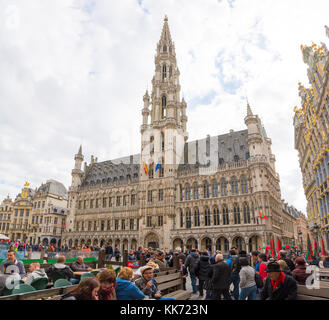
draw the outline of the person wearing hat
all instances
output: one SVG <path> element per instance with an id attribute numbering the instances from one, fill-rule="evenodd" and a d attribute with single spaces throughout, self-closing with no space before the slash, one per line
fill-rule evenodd
<path id="1" fill-rule="evenodd" d="M 305 285 L 306 278 L 307 279 L 310 275 L 310 273 L 307 274 L 306 271 L 306 262 L 304 258 L 300 257 L 299 257 L 295 259 L 296 267 L 292 272 L 293 276 L 300 285 Z"/>
<path id="2" fill-rule="evenodd" d="M 297 283 L 295 279 L 291 276 L 285 274 L 281 271 L 280 266 L 277 262 L 272 262 L 267 265 L 266 271 L 268 275 L 265 281 L 263 290 L 261 292 L 261 300 L 296 300 L 297 296 Z"/>
<path id="3" fill-rule="evenodd" d="M 160 290 L 158 290 L 158 286 L 156 281 L 154 280 L 153 275 L 153 269 L 151 266 L 147 265 L 140 268 L 141 277 L 139 278 L 135 281 L 135 285 L 147 296 L 151 299 L 158 299 L 162 297 Z"/>

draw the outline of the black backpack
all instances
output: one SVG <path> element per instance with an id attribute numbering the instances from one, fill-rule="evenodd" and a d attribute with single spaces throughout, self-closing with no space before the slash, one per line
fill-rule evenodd
<path id="1" fill-rule="evenodd" d="M 237 257 L 233 257 L 232 260 L 232 273 L 235 274 L 239 274 L 240 270 L 241 270 L 241 266 L 239 262 L 239 258 Z"/>

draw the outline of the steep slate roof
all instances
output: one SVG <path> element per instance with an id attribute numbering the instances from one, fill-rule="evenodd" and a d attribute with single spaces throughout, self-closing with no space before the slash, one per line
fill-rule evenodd
<path id="1" fill-rule="evenodd" d="M 209 135 L 207 138 L 190 142 L 185 144 L 185 151 L 184 164 L 179 165 L 178 172 L 181 172 L 185 170 L 189 170 L 198 166 L 202 167 L 222 165 L 226 163 L 230 163 L 238 161 L 245 160 L 249 157 L 249 148 L 246 140 L 248 132 L 247 130 L 240 130 L 242 131 L 232 132 L 226 134 L 210 137 Z M 209 143 L 207 147 L 207 139 Z"/>
<path id="2" fill-rule="evenodd" d="M 187 162 L 178 166 L 178 171 L 180 172 L 195 167 L 195 163 L 198 162 L 200 166 L 205 166 L 209 165 L 209 159 L 211 165 L 225 164 L 247 159 L 249 152 L 248 145 L 246 140 L 248 131 L 243 129 L 242 131 L 232 132 L 225 134 L 207 138 L 186 143 L 184 148 L 188 155 Z M 140 154 L 137 154 L 129 156 L 92 164 L 88 170 L 87 175 L 82 184 L 84 186 L 92 184 L 109 183 L 116 181 L 124 181 L 128 182 L 128 175 L 137 182 L 139 180 Z M 207 140 L 209 140 L 209 146 L 207 151 Z"/>
<path id="3" fill-rule="evenodd" d="M 89 169 L 86 177 L 82 184 L 83 186 L 91 184 L 106 183 L 111 183 L 115 181 L 115 180 L 119 181 L 126 180 L 126 182 L 130 175 L 130 179 L 138 179 L 139 175 L 139 170 L 140 154 L 133 155 L 116 159 L 97 163 L 93 163 Z"/>

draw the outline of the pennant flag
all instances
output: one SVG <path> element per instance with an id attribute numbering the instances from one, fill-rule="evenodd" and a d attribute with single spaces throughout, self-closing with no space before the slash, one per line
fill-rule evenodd
<path id="1" fill-rule="evenodd" d="M 273 258 L 276 257 L 276 252 L 274 244 L 274 239 L 272 239 L 271 244 L 272 248 L 271 253 L 271 255 Z"/>
<path id="2" fill-rule="evenodd" d="M 314 254 L 318 259 L 319 255 L 318 248 L 317 245 L 317 243 L 314 238 Z"/>
<path id="3" fill-rule="evenodd" d="M 63 218 L 62 221 L 62 228 L 64 229 L 66 224 L 65 223 L 65 218 Z"/>
<path id="4" fill-rule="evenodd" d="M 148 169 L 147 164 L 145 162 L 144 169 L 146 175 L 148 171 Z"/>
<path id="5" fill-rule="evenodd" d="M 267 218 L 265 214 L 264 214 L 260 211 L 259 210 L 260 218 L 261 219 L 268 219 L 268 216 Z"/>
<path id="6" fill-rule="evenodd" d="M 162 168 L 162 166 L 160 162 L 158 162 L 156 166 L 155 171 L 156 173 L 157 170 Z"/>
<path id="7" fill-rule="evenodd" d="M 322 250 L 321 254 L 324 255 L 326 255 L 324 242 L 322 237 L 321 236 L 322 244 Z"/>
<path id="8" fill-rule="evenodd" d="M 308 248 L 307 253 L 305 257 L 305 258 L 307 261 L 311 261 L 312 259 L 312 255 L 313 255 L 311 242 L 308 234 L 307 236 L 307 246 Z"/>
<path id="9" fill-rule="evenodd" d="M 278 251 L 282 250 L 282 245 L 279 237 L 278 239 Z"/>

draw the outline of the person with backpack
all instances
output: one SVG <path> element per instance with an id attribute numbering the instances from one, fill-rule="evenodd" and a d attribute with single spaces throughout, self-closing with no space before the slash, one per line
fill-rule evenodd
<path id="1" fill-rule="evenodd" d="M 203 293 L 205 281 L 208 279 L 208 273 L 210 264 L 209 260 L 209 256 L 207 251 L 203 251 L 199 259 L 196 261 L 195 272 L 196 277 L 199 279 L 199 293 L 200 297 L 203 297 Z"/>
<path id="2" fill-rule="evenodd" d="M 196 279 L 195 270 L 196 262 L 199 256 L 198 255 L 196 252 L 196 249 L 191 249 L 191 252 L 186 259 L 185 263 L 185 267 L 187 268 L 190 275 L 192 288 L 192 293 L 195 294 L 197 293 L 198 287 L 196 284 Z"/>
<path id="3" fill-rule="evenodd" d="M 239 263 L 239 258 L 237 254 L 235 249 L 232 248 L 229 253 L 230 255 L 226 262 L 229 266 L 231 271 L 230 278 L 230 286 L 233 282 L 234 289 L 233 290 L 233 295 L 235 300 L 239 300 L 239 288 L 240 278 L 239 273 L 241 269 L 241 267 Z"/>

